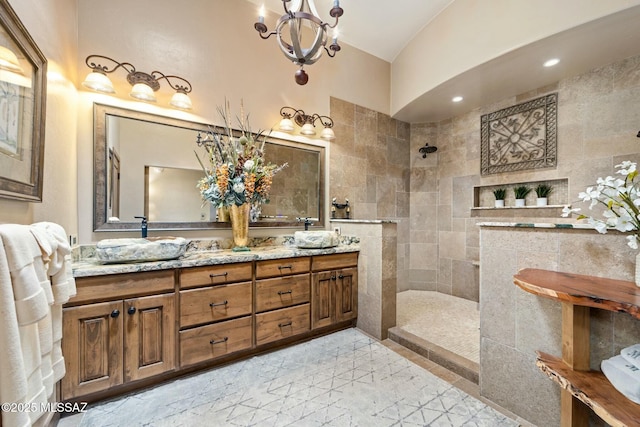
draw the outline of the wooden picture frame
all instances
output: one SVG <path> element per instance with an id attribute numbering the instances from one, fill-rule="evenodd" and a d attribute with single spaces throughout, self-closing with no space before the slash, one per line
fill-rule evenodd
<path id="1" fill-rule="evenodd" d="M 46 78 L 47 60 L 27 31 L 7 0 L 0 0 L 0 197 L 31 202 L 42 202 L 45 126 Z"/>

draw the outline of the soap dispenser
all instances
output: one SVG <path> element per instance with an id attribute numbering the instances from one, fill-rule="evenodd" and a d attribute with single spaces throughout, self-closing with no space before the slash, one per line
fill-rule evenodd
<path id="1" fill-rule="evenodd" d="M 147 219 L 145 216 L 135 216 L 135 218 L 143 220 L 141 222 L 141 236 L 142 238 L 146 238 L 147 236 L 147 230 L 148 226 Z"/>

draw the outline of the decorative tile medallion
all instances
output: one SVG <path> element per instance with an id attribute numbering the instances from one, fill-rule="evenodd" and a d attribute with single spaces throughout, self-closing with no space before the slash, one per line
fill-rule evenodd
<path id="1" fill-rule="evenodd" d="M 544 168 L 555 167 L 557 162 L 557 92 L 533 100 L 481 116 L 481 175 L 488 175 L 497 173 Z"/>

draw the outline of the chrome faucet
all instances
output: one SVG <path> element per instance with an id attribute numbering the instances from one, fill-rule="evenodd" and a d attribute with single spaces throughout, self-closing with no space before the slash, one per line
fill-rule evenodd
<path id="1" fill-rule="evenodd" d="M 146 216 L 136 216 L 133 218 L 141 219 L 141 236 L 142 238 L 146 238 L 147 236 L 147 232 L 148 224 Z"/>

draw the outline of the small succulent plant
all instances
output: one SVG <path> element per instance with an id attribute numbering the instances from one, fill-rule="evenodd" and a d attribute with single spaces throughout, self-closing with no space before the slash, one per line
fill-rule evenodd
<path id="1" fill-rule="evenodd" d="M 539 184 L 535 189 L 535 191 L 537 195 L 537 197 L 542 198 L 546 198 L 551 193 L 553 189 L 550 185 L 544 184 Z"/>
<path id="2" fill-rule="evenodd" d="M 504 200 L 506 196 L 506 189 L 504 188 L 497 188 L 499 189 L 495 189 L 493 192 L 494 195 L 496 200 Z"/>
<path id="3" fill-rule="evenodd" d="M 527 195 L 533 190 L 529 187 L 522 185 L 523 186 L 518 186 L 514 187 L 514 191 L 515 199 L 525 199 Z"/>

